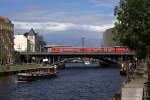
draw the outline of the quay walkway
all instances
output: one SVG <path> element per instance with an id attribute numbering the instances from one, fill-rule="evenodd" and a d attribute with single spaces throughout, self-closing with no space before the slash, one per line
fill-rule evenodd
<path id="1" fill-rule="evenodd" d="M 133 74 L 133 78 L 128 82 L 128 81 L 124 84 L 121 90 L 121 100 L 147 100 L 146 97 L 146 91 L 145 82 L 147 82 L 148 78 L 146 65 L 142 64 L 143 65 L 139 65 L 136 70 L 135 70 Z M 130 80 L 130 77 L 129 78 Z"/>
<path id="2" fill-rule="evenodd" d="M 144 87 L 145 79 L 141 79 L 139 80 L 133 80 L 130 82 L 125 84 L 122 89 L 121 92 L 121 100 L 143 100 L 144 96 L 144 89 L 145 91 Z"/>
<path id="3" fill-rule="evenodd" d="M 146 64 L 142 63 L 141 63 L 132 74 L 132 77 L 131 75 L 127 73 L 127 78 L 123 83 L 121 88 L 112 98 L 112 100 L 148 100 L 147 97 L 148 97 L 147 90 L 147 86 L 146 88 L 145 84 L 148 80 L 148 77 Z"/>

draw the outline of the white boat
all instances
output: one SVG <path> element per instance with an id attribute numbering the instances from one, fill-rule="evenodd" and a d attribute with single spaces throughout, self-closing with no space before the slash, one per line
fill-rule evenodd
<path id="1" fill-rule="evenodd" d="M 89 65 L 91 63 L 88 61 L 84 61 L 85 65 Z"/>

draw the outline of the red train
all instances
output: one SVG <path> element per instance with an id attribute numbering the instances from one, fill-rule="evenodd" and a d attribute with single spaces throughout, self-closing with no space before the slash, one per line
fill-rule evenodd
<path id="1" fill-rule="evenodd" d="M 53 47 L 52 49 L 51 47 L 51 52 L 61 53 L 62 52 L 69 52 L 78 53 L 83 52 L 90 53 L 105 52 L 113 52 L 111 53 L 116 52 L 120 53 L 123 52 L 121 53 L 126 52 L 130 52 L 130 49 L 126 47 L 112 47 L 98 48 L 83 48 L 69 47 Z"/>

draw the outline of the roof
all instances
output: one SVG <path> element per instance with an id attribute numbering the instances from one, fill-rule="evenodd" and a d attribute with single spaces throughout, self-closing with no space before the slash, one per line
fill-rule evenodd
<path id="1" fill-rule="evenodd" d="M 35 35 L 36 34 L 34 30 L 33 29 L 32 27 L 29 32 L 29 35 Z"/>
<path id="2" fill-rule="evenodd" d="M 24 33 L 25 36 L 32 36 L 38 34 L 36 33 L 35 32 L 32 27 L 29 32 Z"/>
<path id="3" fill-rule="evenodd" d="M 0 17 L 0 22 L 8 22 L 6 23 L 12 22 L 7 18 L 9 17 L 1 16 Z"/>

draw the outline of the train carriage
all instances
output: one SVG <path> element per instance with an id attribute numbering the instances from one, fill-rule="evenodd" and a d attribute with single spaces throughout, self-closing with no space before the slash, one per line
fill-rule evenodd
<path id="1" fill-rule="evenodd" d="M 126 47 L 110 47 L 96 48 L 87 48 L 73 47 L 53 47 L 51 51 L 51 52 L 60 53 L 64 52 L 65 53 L 69 52 L 78 53 L 82 52 L 89 53 L 99 53 L 100 52 L 101 53 L 103 52 L 108 53 L 106 52 L 111 53 L 119 53 L 130 52 L 130 49 Z"/>

